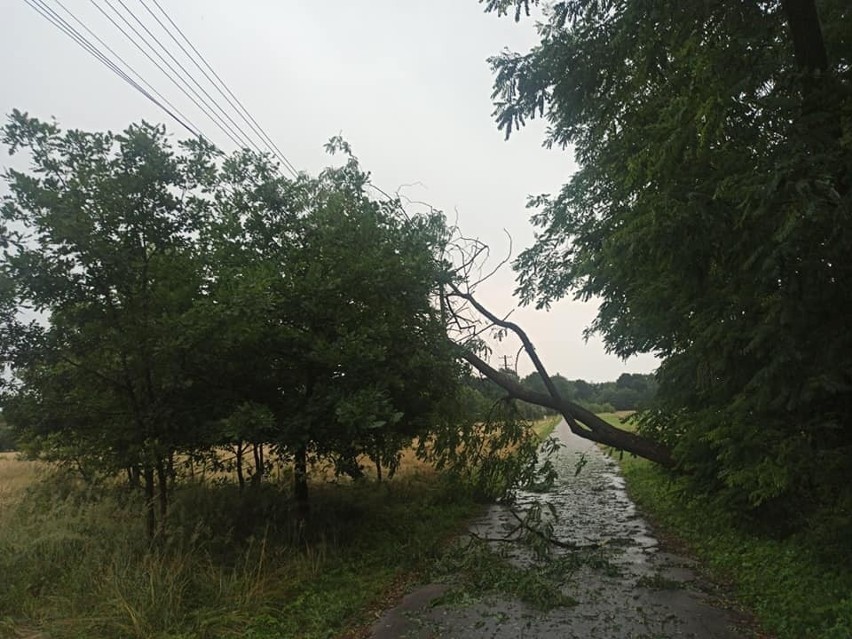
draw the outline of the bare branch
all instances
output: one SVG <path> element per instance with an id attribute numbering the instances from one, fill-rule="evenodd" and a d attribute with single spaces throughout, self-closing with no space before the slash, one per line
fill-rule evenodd
<path id="1" fill-rule="evenodd" d="M 489 279 L 506 264 L 508 263 L 512 255 L 513 244 L 512 237 L 505 228 L 503 230 L 507 237 L 509 242 L 509 245 L 506 256 L 487 274 L 483 276 L 468 287 L 469 290 L 474 290 L 481 283 Z"/>

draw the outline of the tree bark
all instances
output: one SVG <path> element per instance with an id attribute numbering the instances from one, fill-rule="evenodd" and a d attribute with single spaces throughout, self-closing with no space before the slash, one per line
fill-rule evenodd
<path id="1" fill-rule="evenodd" d="M 381 483 L 383 480 L 382 453 L 384 449 L 384 439 L 381 435 L 377 435 L 373 438 L 374 458 L 374 462 L 377 474 L 377 482 Z"/>
<path id="2" fill-rule="evenodd" d="M 302 444 L 295 450 L 294 463 L 294 496 L 298 505 L 299 511 L 302 515 L 306 514 L 309 509 L 309 496 L 307 478 L 307 446 Z"/>
<path id="3" fill-rule="evenodd" d="M 526 388 L 511 378 L 501 373 L 470 352 L 463 352 L 462 357 L 475 368 L 506 391 L 511 397 L 558 411 L 565 419 L 573 433 L 585 439 L 632 453 L 666 467 L 672 468 L 675 464 L 668 447 L 631 432 L 616 428 L 586 409 L 557 395 L 539 393 Z"/>
<path id="4" fill-rule="evenodd" d="M 235 457 L 236 472 L 240 491 L 241 493 L 244 489 L 245 481 L 242 464 L 243 450 L 243 442 L 238 442 L 236 446 Z"/>
<path id="5" fill-rule="evenodd" d="M 816 5 L 814 0 L 782 0 L 782 7 L 791 33 L 796 61 L 798 66 L 806 72 L 825 71 L 828 67 L 828 58 Z"/>
<path id="6" fill-rule="evenodd" d="M 168 475 L 166 465 L 163 459 L 159 459 L 156 464 L 157 478 L 159 486 L 158 500 L 159 504 L 159 527 L 158 534 L 161 540 L 165 540 L 166 532 L 166 522 L 168 511 L 169 492 L 168 483 Z"/>
<path id="7" fill-rule="evenodd" d="M 137 489 L 141 487 L 141 473 L 138 464 L 132 464 L 127 468 L 128 478 L 128 484 L 131 489 Z"/>
<path id="8" fill-rule="evenodd" d="M 632 453 L 666 467 L 673 467 L 675 463 L 670 451 L 666 446 L 631 432 L 614 427 L 593 413 L 574 403 L 562 398 L 539 357 L 532 342 L 520 326 L 512 322 L 500 318 L 493 314 L 469 293 L 465 293 L 451 283 L 453 294 L 465 300 L 493 324 L 513 332 L 521 340 L 523 347 L 542 379 L 548 392 L 547 394 L 539 393 L 523 387 L 520 383 L 494 369 L 470 350 L 462 350 L 462 357 L 475 368 L 502 388 L 512 397 L 557 411 L 563 416 L 572 432 L 583 438 Z"/>
<path id="9" fill-rule="evenodd" d="M 154 470 L 147 462 L 143 469 L 145 498 L 146 518 L 146 530 L 149 540 L 153 540 L 156 534 L 155 488 L 154 477 Z"/>
<path id="10" fill-rule="evenodd" d="M 252 485 L 259 485 L 262 481 L 264 470 L 264 464 L 262 454 L 262 444 L 254 443 L 252 446 L 253 455 L 255 468 L 251 478 Z"/>

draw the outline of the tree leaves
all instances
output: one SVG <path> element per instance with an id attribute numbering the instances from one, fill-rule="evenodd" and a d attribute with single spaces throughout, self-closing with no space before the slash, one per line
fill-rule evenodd
<path id="1" fill-rule="evenodd" d="M 693 470 L 707 486 L 734 487 L 762 504 L 767 498 L 798 505 L 817 472 L 807 459 L 852 450 L 852 428 L 848 417 L 852 395 L 841 389 L 850 381 L 852 348 L 844 320 L 852 306 L 852 274 L 842 256 L 850 253 L 852 152 L 846 142 L 852 109 L 851 14 L 834 0 L 816 3 L 821 15 L 833 17 L 819 34 L 830 54 L 828 68 L 818 73 L 802 68 L 791 40 L 790 19 L 781 3 L 561 3 L 540 28 L 541 43 L 526 55 L 505 53 L 494 59 L 497 126 L 507 131 L 542 112 L 550 125 L 546 143 L 573 144 L 580 169 L 555 197 L 533 200 L 536 242 L 515 261 L 522 301 L 545 306 L 565 295 L 603 300 L 591 329 L 601 333 L 608 348 L 623 358 L 642 351 L 660 354 L 661 409 L 647 420 L 645 428 L 676 448 L 682 465 Z M 785 472 L 771 470 L 781 448 L 800 448 L 801 454 L 784 453 Z"/>
<path id="2" fill-rule="evenodd" d="M 151 518 L 155 470 L 161 495 L 167 494 L 165 469 L 177 454 L 203 456 L 219 446 L 249 442 L 261 460 L 264 444 L 287 456 L 310 452 L 352 471 L 356 455 L 364 453 L 393 470 L 401 447 L 430 430 L 436 413 L 455 392 L 460 372 L 439 313 L 432 303 L 439 264 L 437 253 L 446 233 L 441 215 L 408 216 L 397 202 L 376 202 L 366 195 L 367 178 L 344 140 L 332 140 L 332 148 L 347 154 L 346 164 L 313 178 L 303 175 L 291 180 L 280 177 L 269 158 L 242 151 L 227 157 L 202 140 L 171 144 L 162 126 L 133 125 L 120 134 L 67 131 L 15 112 L 4 130 L 4 141 L 13 149 L 30 153 L 31 171 L 7 173 L 11 193 L 3 200 L 3 220 L 16 229 L 0 261 L 0 286 L 9 295 L 0 302 L 2 360 L 14 375 L 3 398 L 4 412 L 32 453 L 85 466 L 89 475 L 142 468 Z M 26 306 L 43 313 L 42 321 L 26 328 L 15 311 Z"/>

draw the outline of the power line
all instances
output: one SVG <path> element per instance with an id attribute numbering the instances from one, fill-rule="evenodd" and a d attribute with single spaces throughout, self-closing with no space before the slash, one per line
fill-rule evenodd
<path id="1" fill-rule="evenodd" d="M 177 113 L 185 120 L 189 120 L 175 106 L 143 77 L 128 63 L 97 35 L 59 0 L 54 0 L 57 4 L 91 36 L 102 46 L 117 59 L 141 82 L 147 86 L 150 91 Z M 193 134 L 197 136 L 202 137 L 200 133 L 193 128 Z"/>
<path id="2" fill-rule="evenodd" d="M 102 7 L 94 0 L 90 0 L 94 7 L 199 109 L 238 147 L 252 147 L 259 153 L 263 153 L 252 135 L 244 130 L 147 26 L 122 0 L 116 0 L 157 45 L 152 44 L 109 0 L 103 0 L 111 10 L 146 46 L 167 67 L 168 71 Z M 59 0 L 55 3 L 119 62 L 112 60 L 89 39 L 47 4 L 47 0 L 24 0 L 27 4 L 91 55 L 170 116 L 194 136 L 204 137 L 197 126 L 125 60 Z M 157 0 L 152 0 L 163 15 L 201 61 L 203 67 L 174 34 L 143 0 L 138 1 L 178 46 L 183 53 L 204 76 L 251 131 L 295 178 L 299 173 L 271 138 L 163 8 Z M 183 73 L 179 72 L 160 52 L 157 47 L 166 53 Z M 187 77 L 206 96 L 206 100 L 187 81 Z M 124 69 L 130 72 L 138 81 L 134 80 Z M 140 82 L 149 89 L 142 88 Z"/>
<path id="3" fill-rule="evenodd" d="M 165 52 L 183 73 L 182 77 L 157 51 L 158 57 L 177 75 L 184 81 L 189 80 L 206 96 L 205 106 L 215 108 L 231 125 L 231 130 L 236 132 L 246 147 L 250 146 L 260 153 L 260 149 L 254 141 L 215 100 L 207 91 L 172 53 L 135 13 L 125 4 L 124 0 L 116 0 L 147 34 L 160 49 Z M 203 101 L 200 95 L 193 89 L 194 94 Z M 149 47 L 154 51 L 153 45 L 146 41 Z M 104 0 L 112 7 L 110 0 Z"/>
<path id="4" fill-rule="evenodd" d="M 227 123 L 221 121 L 215 113 L 211 113 L 199 100 L 204 101 L 200 97 L 196 98 L 188 92 L 186 88 L 167 71 L 110 15 L 100 6 L 94 0 L 90 0 L 97 10 L 105 17 L 151 62 L 187 97 L 212 121 L 216 124 L 237 147 L 245 146 L 244 141 L 238 140 L 238 135 L 231 130 Z M 129 22 L 111 3 L 110 0 L 105 0 L 106 3 L 131 30 L 175 73 L 168 63 Z M 189 88 L 197 97 L 197 92 Z"/>
<path id="5" fill-rule="evenodd" d="M 166 113 L 195 137 L 203 137 L 177 109 L 169 108 L 140 85 L 85 37 L 63 18 L 41 0 L 24 0 L 26 4 L 72 40 L 110 70 Z M 119 57 L 120 61 L 129 69 L 132 68 Z"/>
<path id="6" fill-rule="evenodd" d="M 142 5 L 157 21 L 187 56 L 204 75 L 226 100 L 261 139 L 276 155 L 293 175 L 297 176 L 298 172 L 292 164 L 237 97 L 169 15 L 163 8 L 158 0 L 151 0 L 201 61 L 206 68 L 217 79 L 218 85 L 188 52 L 172 33 L 165 26 L 147 5 L 144 0 L 139 0 Z"/>

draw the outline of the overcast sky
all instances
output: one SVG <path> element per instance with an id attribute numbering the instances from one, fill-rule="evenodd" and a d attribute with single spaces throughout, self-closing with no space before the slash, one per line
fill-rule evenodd
<path id="1" fill-rule="evenodd" d="M 526 50 L 537 41 L 533 24 L 485 14 L 474 0 L 161 0 L 162 6 L 297 168 L 314 174 L 329 162 L 321 147 L 330 136 L 342 132 L 377 185 L 389 192 L 398 190 L 446 212 L 467 234 L 489 243 L 494 257 L 505 257 L 508 245 L 504 229 L 512 236 L 515 255 L 534 240 L 525 203 L 528 194 L 555 193 L 576 168 L 570 151 L 542 149 L 543 127 L 536 121 L 506 142 L 491 118 L 491 76 L 486 59 L 503 49 Z M 63 128 L 120 130 L 135 121 L 163 122 L 180 137 L 186 133 L 155 106 L 113 74 L 21 0 L 0 0 L 0 107 L 6 115 L 15 107 L 41 118 L 55 117 Z M 527 329 L 551 372 L 598 381 L 615 379 L 622 372 L 650 372 L 657 364 L 651 356 L 624 361 L 605 353 L 600 340 L 583 341 L 582 332 L 595 315 L 596 305 L 564 300 L 547 312 L 521 308 L 511 317 Z M 40 0 L 70 21 L 64 5 L 181 110 L 207 136 L 227 152 L 235 146 L 95 8 L 95 2 L 109 13 L 108 1 L 132 21 L 127 9 L 140 18 L 178 57 L 179 50 L 137 0 Z M 480 289 L 480 298 L 500 315 L 514 308 L 514 275 L 507 267 Z M 517 345 L 496 344 L 495 355 L 516 353 Z M 0 166 L 19 165 L 3 151 Z M 521 360 L 518 372 L 525 375 L 532 367 Z M 143 1 L 156 12 L 152 0 Z"/>

